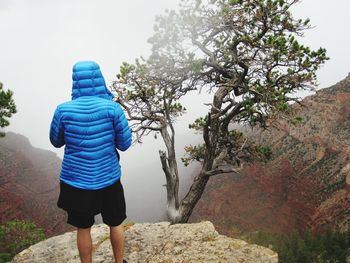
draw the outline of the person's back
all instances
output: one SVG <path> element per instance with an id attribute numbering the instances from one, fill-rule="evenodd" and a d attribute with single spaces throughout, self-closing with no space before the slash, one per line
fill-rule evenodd
<path id="1" fill-rule="evenodd" d="M 64 157 L 60 176 L 61 188 L 58 206 L 68 212 L 68 222 L 82 231 L 90 228 L 94 221 L 93 216 L 101 212 L 104 222 L 110 226 L 118 226 L 125 218 L 125 204 L 123 190 L 120 183 L 121 171 L 116 148 L 122 151 L 128 149 L 131 143 L 131 132 L 124 114 L 119 104 L 112 101 L 112 96 L 106 87 L 104 80 L 98 65 L 93 61 L 78 62 L 73 68 L 73 81 L 72 100 L 59 105 L 56 110 L 51 124 L 50 135 L 51 142 L 56 148 L 65 145 Z M 78 249 L 79 247 L 79 232 L 78 234 Z"/>
<path id="2" fill-rule="evenodd" d="M 111 100 L 111 96 L 105 86 L 104 80 L 97 64 L 93 62 L 83 62 L 75 65 L 73 69 L 73 84 L 72 101 L 61 104 L 57 108 L 51 130 L 50 137 L 52 143 L 55 147 L 59 147 L 65 144 L 65 151 L 60 180 L 72 186 L 83 189 L 99 189 L 109 185 L 119 179 L 121 174 L 115 148 L 124 151 L 130 146 L 131 139 L 128 125 L 123 112 L 119 105 Z M 59 133 L 64 131 L 64 135 Z"/>

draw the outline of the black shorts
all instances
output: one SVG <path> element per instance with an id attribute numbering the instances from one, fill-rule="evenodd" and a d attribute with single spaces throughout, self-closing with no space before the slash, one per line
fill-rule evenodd
<path id="1" fill-rule="evenodd" d="M 94 223 L 94 216 L 101 213 L 102 217 L 104 223 L 110 226 L 118 226 L 126 219 L 126 208 L 123 188 L 119 179 L 117 182 L 105 188 L 96 190 L 90 190 L 80 189 L 69 185 L 61 181 L 60 184 L 60 194 L 57 205 L 68 213 L 68 218 L 67 223 L 79 228 L 90 228 Z"/>

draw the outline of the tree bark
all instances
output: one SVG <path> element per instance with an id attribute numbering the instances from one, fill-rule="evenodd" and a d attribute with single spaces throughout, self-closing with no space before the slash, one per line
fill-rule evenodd
<path id="1" fill-rule="evenodd" d="M 182 200 L 180 205 L 178 199 L 178 192 L 179 178 L 177 169 L 177 165 L 175 157 L 174 138 L 169 136 L 169 134 L 165 128 L 161 133 L 168 149 L 169 158 L 167 160 L 164 151 L 161 155 L 161 159 L 163 170 L 165 173 L 167 180 L 167 208 L 168 218 L 171 223 L 186 223 L 189 219 L 195 206 L 197 204 L 203 193 L 210 176 L 207 171 L 211 171 L 215 162 L 217 146 L 220 130 L 220 126 L 219 115 L 222 105 L 223 98 L 227 95 L 228 90 L 224 87 L 220 87 L 216 92 L 213 99 L 213 105 L 206 124 L 204 125 L 203 132 L 203 136 L 206 147 L 206 152 L 201 171 L 199 173 L 195 178 L 186 196 Z M 219 112 L 215 110 L 219 108 Z"/>
<path id="2" fill-rule="evenodd" d="M 173 222 L 176 223 L 184 223 L 188 222 L 194 208 L 203 194 L 205 187 L 209 179 L 209 175 L 208 177 L 203 170 L 196 177 L 193 182 L 189 191 L 182 201 L 179 210 L 180 217 L 179 215 L 177 222 Z"/>
<path id="3" fill-rule="evenodd" d="M 179 215 L 179 199 L 178 195 L 179 183 L 179 177 L 176 158 L 174 143 L 174 136 L 171 136 L 166 128 L 161 129 L 161 136 L 162 136 L 167 148 L 167 153 L 164 151 L 159 151 L 160 161 L 161 159 L 162 168 L 164 172 L 166 177 L 167 199 L 167 211 L 168 219 L 172 222 L 178 221 Z"/>

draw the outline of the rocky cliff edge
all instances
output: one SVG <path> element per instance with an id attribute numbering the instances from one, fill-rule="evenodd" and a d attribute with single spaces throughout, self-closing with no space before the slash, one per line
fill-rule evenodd
<path id="1" fill-rule="evenodd" d="M 213 262 L 211 263 L 228 262 L 232 263 L 239 262 L 252 263 L 260 262 L 273 263 L 278 262 L 278 255 L 270 249 L 251 244 L 241 240 L 231 238 L 218 234 L 212 223 L 207 221 L 193 224 L 184 224 L 170 225 L 168 222 L 135 224 L 126 228 L 125 258 L 130 263 L 140 263 L 144 262 L 155 263 L 159 262 L 168 263 Z M 75 241 L 76 235 L 75 231 L 66 233 L 62 235 L 53 237 L 36 244 L 21 252 L 13 259 L 12 263 L 33 262 L 58 262 L 80 262 Z M 97 225 L 92 228 L 92 235 L 94 247 L 93 262 L 114 262 L 109 237 L 109 228 L 105 225 Z"/>

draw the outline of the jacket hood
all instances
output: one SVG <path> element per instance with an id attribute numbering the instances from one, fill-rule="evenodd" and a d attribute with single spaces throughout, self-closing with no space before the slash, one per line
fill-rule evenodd
<path id="1" fill-rule="evenodd" d="M 72 80 L 73 78 L 72 97 L 73 100 L 83 96 L 94 96 L 111 100 L 113 99 L 113 96 L 106 86 L 105 81 L 101 72 L 99 66 L 96 62 L 92 61 L 82 61 L 76 63 L 73 67 Z"/>

